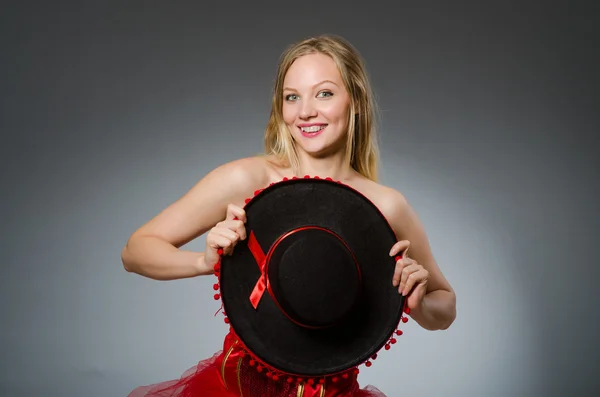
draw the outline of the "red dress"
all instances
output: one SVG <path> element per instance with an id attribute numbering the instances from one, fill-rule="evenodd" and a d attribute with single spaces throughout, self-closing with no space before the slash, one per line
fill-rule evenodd
<path id="1" fill-rule="evenodd" d="M 217 353 L 210 358 L 203 360 L 185 372 L 180 379 L 171 380 L 151 385 L 138 387 L 130 393 L 128 397 L 277 397 L 386 397 L 383 393 L 373 386 L 360 388 L 357 380 L 356 375 L 338 379 L 321 384 L 315 383 L 298 382 L 291 379 L 274 379 L 263 372 L 259 372 L 255 366 L 250 365 L 250 358 L 245 355 L 238 338 L 232 330 L 226 336 L 224 341 L 223 350 Z"/>

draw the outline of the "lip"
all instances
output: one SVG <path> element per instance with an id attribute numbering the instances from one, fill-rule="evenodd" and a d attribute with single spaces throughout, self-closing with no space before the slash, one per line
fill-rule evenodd
<path id="1" fill-rule="evenodd" d="M 303 137 L 310 138 L 314 138 L 322 134 L 325 130 L 328 124 L 324 123 L 304 123 L 298 125 L 298 128 Z M 308 133 L 303 131 L 301 127 L 309 127 L 311 126 L 323 126 L 324 128 L 315 133 Z"/>
<path id="2" fill-rule="evenodd" d="M 327 126 L 327 123 L 304 123 L 296 125 L 301 128 L 303 127 L 320 126 Z"/>

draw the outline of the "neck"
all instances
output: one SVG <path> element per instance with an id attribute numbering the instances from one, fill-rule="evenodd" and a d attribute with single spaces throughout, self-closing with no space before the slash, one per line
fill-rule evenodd
<path id="1" fill-rule="evenodd" d="M 332 156 L 320 158 L 311 157 L 311 156 L 301 151 L 298 152 L 299 162 L 298 177 L 303 177 L 304 175 L 308 175 L 312 177 L 317 176 L 322 178 L 329 177 L 335 180 L 341 180 L 349 179 L 354 172 L 350 165 L 345 162 L 343 153 L 338 153 Z"/>

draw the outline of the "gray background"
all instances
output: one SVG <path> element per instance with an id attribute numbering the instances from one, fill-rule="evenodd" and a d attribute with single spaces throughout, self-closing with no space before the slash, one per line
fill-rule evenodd
<path id="1" fill-rule="evenodd" d="M 1 396 L 124 396 L 136 386 L 171 379 L 220 349 L 226 328 L 212 298 L 213 277 L 159 283 L 123 271 L 119 253 L 130 233 L 181 195 L 210 170 L 225 162 L 260 152 L 278 55 L 290 43 L 310 35 L 333 32 L 349 39 L 364 55 L 381 106 L 382 182 L 403 192 L 422 217 L 440 266 L 458 293 L 458 318 L 446 332 L 428 332 L 409 322 L 399 343 L 360 374 L 361 385 L 374 384 L 390 396 L 588 396 L 598 393 L 598 350 L 595 269 L 599 220 L 597 212 L 598 171 L 598 7 L 570 2 L 552 7 L 520 2 L 396 2 L 394 6 L 375 3 L 281 2 L 267 6 L 255 2 L 211 4 L 148 1 L 111 4 L 14 2 L 3 7 L 0 27 L 2 46 L 0 174 L 2 178 L 0 384 Z M 203 250 L 204 237 L 184 248 Z"/>

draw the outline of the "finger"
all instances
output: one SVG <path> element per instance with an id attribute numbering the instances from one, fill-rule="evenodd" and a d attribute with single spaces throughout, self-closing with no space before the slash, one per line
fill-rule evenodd
<path id="1" fill-rule="evenodd" d="M 424 282 L 417 285 L 408 297 L 407 302 L 409 309 L 416 309 L 420 304 L 427 291 L 427 284 L 428 283 Z"/>
<path id="2" fill-rule="evenodd" d="M 245 240 L 247 236 L 246 229 L 243 221 L 242 220 L 238 220 L 236 221 L 232 221 L 232 230 L 236 232 L 239 236 L 240 240 Z"/>
<path id="3" fill-rule="evenodd" d="M 240 238 L 240 236 L 235 231 L 230 228 L 224 227 L 217 227 L 219 228 L 215 228 L 211 231 L 216 235 L 218 235 L 226 238 L 232 241 L 233 242 L 237 242 Z"/>
<path id="4" fill-rule="evenodd" d="M 212 244 L 216 243 L 223 249 L 223 253 L 230 256 L 239 238 L 238 234 L 229 229 L 225 228 L 216 228 L 212 230 L 211 242 Z"/>
<path id="5" fill-rule="evenodd" d="M 216 233 L 214 233 L 207 237 L 207 239 L 208 245 L 213 248 L 216 249 L 222 248 L 224 253 L 232 244 L 232 241 L 228 238 L 224 236 L 220 235 Z"/>
<path id="6" fill-rule="evenodd" d="M 398 259 L 392 281 L 394 287 L 397 287 L 400 283 L 402 274 L 405 267 L 410 265 L 414 262 L 412 259 L 408 258 L 404 258 L 402 259 Z"/>
<path id="7" fill-rule="evenodd" d="M 411 275 L 412 274 L 418 271 L 421 267 L 421 266 L 411 259 L 406 260 L 410 262 L 408 265 L 404 266 L 403 270 L 401 274 L 399 285 L 399 292 L 402 292 L 406 285 Z"/>
<path id="8" fill-rule="evenodd" d="M 428 274 L 427 270 L 421 267 L 418 271 L 412 273 L 408 276 L 407 281 L 404 287 L 401 291 L 402 295 L 406 296 L 410 293 L 414 286 L 418 284 L 427 282 Z"/>
<path id="9" fill-rule="evenodd" d="M 389 253 L 390 256 L 394 256 L 401 252 L 403 252 L 402 256 L 405 256 L 407 251 L 410 246 L 410 241 L 406 240 L 401 240 L 394 244 Z"/>
<path id="10" fill-rule="evenodd" d="M 217 226 L 217 228 L 221 229 L 226 228 L 238 234 L 240 240 L 244 240 L 246 237 L 246 230 L 243 221 L 239 220 L 228 220 L 220 222 Z"/>
<path id="11" fill-rule="evenodd" d="M 226 220 L 233 220 L 238 219 L 242 221 L 244 224 L 246 221 L 246 214 L 244 210 L 245 209 L 240 208 L 240 207 L 233 204 L 229 204 L 227 208 L 227 211 Z"/>

